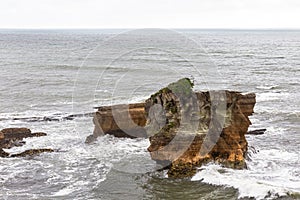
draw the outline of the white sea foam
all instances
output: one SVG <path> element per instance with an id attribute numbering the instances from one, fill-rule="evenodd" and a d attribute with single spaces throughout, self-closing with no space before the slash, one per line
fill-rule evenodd
<path id="1" fill-rule="evenodd" d="M 274 100 L 287 99 L 289 97 L 290 93 L 280 92 L 281 93 L 277 92 L 279 93 L 273 92 L 268 92 L 266 93 L 258 93 L 256 94 L 256 98 L 257 102 L 271 101 Z"/>
<path id="2" fill-rule="evenodd" d="M 68 188 L 64 188 L 58 191 L 54 194 L 53 195 L 54 197 L 65 196 L 72 193 L 74 190 L 75 192 L 74 188 L 66 187 Z"/>
<path id="3" fill-rule="evenodd" d="M 201 180 L 206 183 L 216 185 L 221 185 L 238 189 L 239 193 L 239 198 L 246 197 L 253 197 L 257 199 L 271 199 L 280 196 L 285 196 L 290 193 L 300 193 L 300 177 L 295 176 L 293 167 L 292 167 L 299 158 L 297 154 L 278 150 L 264 150 L 252 155 L 252 161 L 247 161 L 248 169 L 242 170 L 237 170 L 224 168 L 219 165 L 213 164 L 202 166 L 197 174 L 191 180 L 196 181 Z M 284 163 L 294 162 L 289 166 Z"/>
<path id="4" fill-rule="evenodd" d="M 137 173 L 144 173 L 144 166 L 137 167 L 135 164 L 140 163 L 135 161 L 135 155 L 143 159 L 145 154 L 149 156 L 146 148 L 149 144 L 149 141 L 145 139 L 137 139 L 135 140 L 123 138 L 116 138 L 108 135 L 101 137 L 94 143 L 88 145 L 84 143 L 86 136 L 92 133 L 93 126 L 90 118 L 82 118 L 75 121 L 64 121 L 52 123 L 42 122 L 34 124 L 35 123 L 20 122 L 20 126 L 28 126 L 30 123 L 30 128 L 34 131 L 44 131 L 48 133 L 46 137 L 30 138 L 25 138 L 26 144 L 21 147 L 16 147 L 9 149 L 4 149 L 10 153 L 19 153 L 28 149 L 43 148 L 50 148 L 61 151 L 48 154 L 46 153 L 32 159 L 14 158 L 3 161 L 6 165 L 1 165 L 2 162 L 0 157 L 0 169 L 2 173 L 0 183 L 6 185 L 11 181 L 17 180 L 24 173 L 29 174 L 28 176 L 37 178 L 41 176 L 46 178 L 45 183 L 52 186 L 51 192 L 53 197 L 66 197 L 79 192 L 91 190 L 93 188 L 98 188 L 101 183 L 106 180 L 106 176 L 115 164 L 115 169 L 129 171 L 134 173 L 134 169 L 139 169 Z M 5 126 L 10 126 L 13 122 L 7 121 Z M 122 168 L 122 164 L 126 165 L 127 169 Z M 24 192 L 30 191 L 30 188 L 26 188 Z M 124 160 L 131 162 L 123 163 Z M 2 196 L 5 191 L 0 192 Z M 127 159 L 128 155 L 132 159 Z M 73 128 L 76 124 L 77 128 Z M 148 171 L 152 170 L 149 167 Z"/>
<path id="5" fill-rule="evenodd" d="M 150 97 L 150 95 L 148 96 L 141 96 L 133 97 L 127 101 L 129 102 L 127 103 L 130 103 L 143 102 Z"/>
<path id="6" fill-rule="evenodd" d="M 258 86 L 256 87 L 257 89 L 266 90 L 276 89 L 279 88 L 279 85 L 261 85 L 263 86 Z"/>

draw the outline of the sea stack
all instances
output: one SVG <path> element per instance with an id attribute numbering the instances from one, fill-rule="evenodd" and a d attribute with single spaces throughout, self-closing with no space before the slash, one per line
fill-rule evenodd
<path id="1" fill-rule="evenodd" d="M 168 173 L 169 177 L 190 177 L 196 172 L 196 168 L 205 163 L 213 161 L 232 168 L 241 169 L 246 167 L 245 160 L 247 149 L 247 142 L 245 136 L 251 123 L 248 116 L 252 114 L 255 103 L 255 94 L 241 94 L 240 92 L 226 91 L 192 92 L 193 83 L 188 79 L 182 79 L 177 82 L 172 84 L 153 95 L 147 100 L 145 109 L 147 117 L 146 127 L 150 126 L 152 130 L 158 130 L 151 133 L 150 140 L 150 146 L 147 148 L 151 155 L 152 159 L 164 164 L 169 164 L 169 169 Z M 159 127 L 156 115 L 148 111 L 154 107 L 158 107 L 162 109 L 154 111 L 163 114 L 164 121 L 163 126 Z"/>
<path id="2" fill-rule="evenodd" d="M 94 115 L 94 122 L 95 126 L 93 135 L 87 137 L 86 142 L 93 142 L 99 135 L 109 134 L 119 137 L 127 137 L 131 138 L 142 137 L 148 137 L 150 141 L 149 151 L 153 160 L 169 169 L 168 173 L 169 177 L 183 178 L 184 177 L 190 177 L 195 174 L 197 168 L 203 164 L 209 162 L 215 162 L 231 168 L 242 169 L 246 167 L 245 158 L 247 152 L 248 146 L 245 136 L 251 123 L 249 117 L 253 112 L 254 106 L 256 102 L 256 97 L 254 93 L 244 94 L 233 91 L 217 91 L 195 92 L 193 90 L 194 83 L 189 78 L 183 78 L 171 84 L 154 94 L 144 102 L 140 103 L 125 105 L 118 105 L 98 107 L 98 111 Z"/>

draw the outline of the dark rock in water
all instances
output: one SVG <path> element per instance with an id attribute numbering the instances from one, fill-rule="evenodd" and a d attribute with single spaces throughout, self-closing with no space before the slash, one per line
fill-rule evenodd
<path id="1" fill-rule="evenodd" d="M 73 120 L 76 118 L 81 117 L 93 117 L 94 113 L 75 114 L 72 114 L 65 116 L 63 114 L 57 113 L 59 114 L 55 114 L 50 116 L 30 117 L 20 117 L 8 118 L 11 120 L 19 121 L 34 122 L 45 122 L 45 121 L 49 122 L 56 121 Z M 0 121 L 3 120 L 8 120 L 4 118 L 0 119 L 0 120 Z"/>
<path id="2" fill-rule="evenodd" d="M 7 128 L 0 131 L 5 135 L 3 136 L 7 139 L 18 139 L 20 140 L 27 137 L 30 137 L 31 134 L 31 130 L 27 128 Z"/>
<path id="3" fill-rule="evenodd" d="M 0 148 L 0 157 L 8 157 L 9 155 L 9 153 L 8 153 L 2 150 L 4 149 Z"/>
<path id="4" fill-rule="evenodd" d="M 8 157 L 20 157 L 31 156 L 40 154 L 46 152 L 54 152 L 54 150 L 50 149 L 30 149 L 18 154 L 13 154 Z"/>
<path id="5" fill-rule="evenodd" d="M 259 129 L 255 130 L 249 131 L 245 134 L 250 135 L 260 135 L 264 134 L 267 130 L 268 129 Z"/>
<path id="6" fill-rule="evenodd" d="M 85 139 L 85 143 L 91 143 L 97 140 L 97 137 L 92 134 L 92 135 L 87 136 L 86 141 Z"/>
<path id="7" fill-rule="evenodd" d="M 30 129 L 26 128 L 8 128 L 0 131 L 0 157 L 18 157 L 26 155 L 31 155 L 38 154 L 44 152 L 51 152 L 54 150 L 48 149 L 38 149 L 28 150 L 22 153 L 13 155 L 9 155 L 8 153 L 3 150 L 3 148 L 9 148 L 21 146 L 25 144 L 25 141 L 23 141 L 24 138 L 45 136 L 48 134 L 41 132 L 33 133 L 32 134 Z"/>
<path id="8" fill-rule="evenodd" d="M 86 113 L 82 114 L 72 114 L 65 117 L 63 117 L 63 119 L 68 120 L 72 120 L 79 117 L 93 117 L 95 113 Z"/>
<path id="9" fill-rule="evenodd" d="M 1 130 L 1 132 L 3 134 L 3 138 L 1 139 L 0 140 L 0 147 L 3 148 L 11 148 L 15 146 L 21 146 L 26 143 L 23 141 L 21 141 L 25 138 L 31 137 L 35 137 L 46 136 L 47 134 L 42 132 L 32 133 L 31 134 L 31 130 L 27 128 L 8 128 Z"/>
<path id="10" fill-rule="evenodd" d="M 32 133 L 29 137 L 36 137 L 47 136 L 47 134 L 43 132 L 34 132 L 36 133 Z"/>
<path id="11" fill-rule="evenodd" d="M 48 122 L 53 121 L 61 121 L 59 119 L 51 117 L 45 117 L 47 116 L 43 117 L 43 120 L 41 121 L 50 121 Z"/>

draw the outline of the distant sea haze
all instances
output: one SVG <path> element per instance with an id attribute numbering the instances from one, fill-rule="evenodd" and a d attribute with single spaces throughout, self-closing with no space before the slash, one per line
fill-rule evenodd
<path id="1" fill-rule="evenodd" d="M 13 153 L 28 149 L 49 147 L 63 151 L 22 159 L 0 159 L 0 195 L 5 199 L 177 199 L 236 199 L 240 197 L 262 199 L 275 199 L 285 195 L 284 199 L 300 198 L 300 159 L 299 155 L 300 137 L 299 119 L 300 115 L 300 30 L 215 30 L 179 29 L 174 31 L 168 30 L 119 30 L 115 29 L 87 30 L 15 30 L 1 29 L 0 34 L 0 127 L 27 127 L 36 132 L 41 131 L 48 133 L 47 137 L 27 139 L 23 147 L 6 150 Z M 122 103 L 141 102 L 161 88 L 182 77 L 192 78 L 195 82 L 195 90 L 231 90 L 256 93 L 255 113 L 251 117 L 252 125 L 250 129 L 267 128 L 267 133 L 259 136 L 247 136 L 249 148 L 248 170 L 232 170 L 213 164 L 203 166 L 191 180 L 172 180 L 166 178 L 164 172 L 155 172 L 155 165 L 147 151 L 149 144 L 148 139 L 123 139 L 106 136 L 99 138 L 97 142 L 89 145 L 84 144 L 85 138 L 93 132 L 93 125 L 90 113 L 95 111 L 94 107 Z M 75 115 L 74 120 L 66 120 L 66 116 Z M 58 120 L 31 120 L 34 119 L 45 119 L 45 117 Z"/>

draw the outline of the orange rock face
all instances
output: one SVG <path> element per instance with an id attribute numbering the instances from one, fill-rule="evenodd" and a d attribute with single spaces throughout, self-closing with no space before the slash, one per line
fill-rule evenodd
<path id="1" fill-rule="evenodd" d="M 248 94 L 244 95 L 238 92 L 226 91 L 198 92 L 183 98 L 178 95 L 174 95 L 173 90 L 162 90 L 146 101 L 146 111 L 158 103 L 163 109 L 166 116 L 166 122 L 164 126 L 150 137 L 150 145 L 148 149 L 153 160 L 155 160 L 159 163 L 169 163 L 169 168 L 168 175 L 171 177 L 184 177 L 191 176 L 196 172 L 196 168 L 207 162 L 213 161 L 229 167 L 241 169 L 245 167 L 245 157 L 247 150 L 247 142 L 245 138 L 248 128 L 251 123 L 248 116 L 252 114 L 255 103 L 255 94 Z M 156 120 L 148 115 L 147 124 Z M 192 127 L 187 126 L 192 123 Z M 184 118 L 186 122 L 182 122 Z"/>
<path id="2" fill-rule="evenodd" d="M 151 154 L 151 158 L 169 168 L 168 175 L 171 177 L 186 177 L 191 176 L 196 172 L 196 168 L 207 162 L 216 162 L 228 167 L 240 169 L 246 167 L 245 162 L 245 157 L 247 150 L 247 143 L 245 135 L 251 122 L 248 117 L 253 113 L 254 106 L 256 102 L 254 93 L 242 94 L 238 92 L 228 91 L 192 92 L 193 83 L 188 79 L 182 79 L 155 93 L 143 103 L 99 107 L 94 117 L 94 122 L 95 126 L 93 135 L 89 136 L 86 142 L 91 142 L 97 137 L 104 134 L 109 134 L 119 137 L 149 137 L 150 143 L 148 150 Z"/>
<path id="3" fill-rule="evenodd" d="M 119 137 L 128 137 L 132 138 L 141 137 L 146 137 L 146 131 L 141 127 L 144 127 L 146 122 L 145 112 L 144 107 L 144 103 L 136 103 L 138 104 L 121 105 L 107 106 L 99 107 L 97 112 L 95 114 L 93 120 L 95 126 L 94 128 L 93 137 L 95 138 L 102 135 L 106 134 L 110 134 Z"/>

